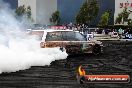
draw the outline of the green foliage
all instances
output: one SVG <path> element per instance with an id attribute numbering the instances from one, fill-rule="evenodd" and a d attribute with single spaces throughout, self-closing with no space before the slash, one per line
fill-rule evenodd
<path id="1" fill-rule="evenodd" d="M 119 24 L 123 23 L 124 25 L 124 22 L 128 22 L 128 18 L 130 14 L 131 13 L 127 11 L 127 8 L 125 8 L 122 12 L 118 14 L 118 17 L 116 17 L 115 24 Z"/>
<path id="2" fill-rule="evenodd" d="M 50 22 L 54 23 L 54 25 L 58 25 L 60 22 L 60 12 L 59 11 L 55 11 L 52 15 L 50 19 Z"/>
<path id="3" fill-rule="evenodd" d="M 117 18 L 116 16 L 115 24 L 118 24 L 116 23 L 121 24 L 122 20 L 122 13 L 121 13 L 117 15 L 119 16 Z"/>
<path id="4" fill-rule="evenodd" d="M 79 23 L 83 23 L 81 24 L 85 23 L 88 23 L 89 19 L 88 12 L 88 6 L 87 2 L 85 2 L 80 9 L 80 10 L 77 16 L 76 17 L 76 22 Z"/>
<path id="5" fill-rule="evenodd" d="M 31 7 L 29 5 L 27 8 L 23 5 L 24 6 L 20 6 L 16 9 L 15 14 L 16 12 L 16 16 L 21 17 L 26 17 L 28 19 L 32 19 L 31 16 L 32 15 L 31 12 Z"/>
<path id="6" fill-rule="evenodd" d="M 132 19 L 128 19 L 128 25 L 131 26 L 132 26 Z"/>
<path id="7" fill-rule="evenodd" d="M 76 17 L 76 22 L 81 24 L 86 23 L 90 23 L 92 20 L 96 19 L 95 18 L 98 14 L 99 8 L 98 4 L 96 0 L 94 0 L 87 2 L 86 0 L 81 7 L 79 12 L 78 13 Z"/>
<path id="8" fill-rule="evenodd" d="M 128 19 L 128 18 L 130 14 L 130 12 L 128 12 L 126 8 L 125 8 L 122 13 L 123 19 L 123 23 L 129 20 Z"/>
<path id="9" fill-rule="evenodd" d="M 99 26 L 107 26 L 109 21 L 110 14 L 107 10 L 104 14 L 102 14 L 100 22 L 99 21 Z"/>
<path id="10" fill-rule="evenodd" d="M 27 11 L 26 14 L 27 12 L 27 16 L 30 20 L 31 18 L 31 14 L 32 16 L 31 11 L 31 10 L 30 6 L 27 7 Z"/>
<path id="11" fill-rule="evenodd" d="M 24 5 L 23 6 L 19 6 L 16 10 L 15 12 L 17 16 L 24 16 L 22 15 L 26 14 L 26 9 Z"/>

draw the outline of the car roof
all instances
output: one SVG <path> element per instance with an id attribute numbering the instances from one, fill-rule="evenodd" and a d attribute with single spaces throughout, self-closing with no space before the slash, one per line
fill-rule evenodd
<path id="1" fill-rule="evenodd" d="M 62 30 L 58 29 L 59 30 L 51 29 L 47 29 L 45 30 L 30 30 L 33 31 L 39 32 L 37 31 L 41 32 L 40 31 L 44 32 L 48 32 L 61 31 L 74 31 L 72 30 L 67 29 L 65 30 L 60 29 Z"/>
<path id="2" fill-rule="evenodd" d="M 63 30 L 57 29 L 59 30 L 51 29 L 46 29 L 48 30 L 43 30 L 44 32 L 42 39 L 42 41 L 46 39 L 45 38 L 48 32 L 71 32 L 74 30 L 65 29 L 67 30 Z M 75 32 L 79 32 L 80 31 L 73 31 Z"/>
<path id="3" fill-rule="evenodd" d="M 64 30 L 59 30 L 61 29 L 58 30 L 50 29 L 48 30 L 44 30 L 44 32 L 54 32 L 65 31 L 65 32 L 70 31 L 74 31 L 72 30 L 68 30 L 70 29 Z"/>

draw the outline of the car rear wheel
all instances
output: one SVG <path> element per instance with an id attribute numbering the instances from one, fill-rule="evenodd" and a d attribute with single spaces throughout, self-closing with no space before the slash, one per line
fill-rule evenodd
<path id="1" fill-rule="evenodd" d="M 94 55 L 98 55 L 101 54 L 101 46 L 99 45 L 95 45 L 93 48 L 92 52 Z"/>

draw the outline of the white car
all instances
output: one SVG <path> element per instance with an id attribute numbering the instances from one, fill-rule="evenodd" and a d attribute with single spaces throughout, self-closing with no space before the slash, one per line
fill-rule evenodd
<path id="1" fill-rule="evenodd" d="M 44 34 L 42 40 L 40 44 L 41 48 L 47 48 L 60 47 L 60 51 L 61 49 L 63 52 L 63 48 L 67 50 L 65 51 L 69 54 L 73 54 L 86 53 L 92 53 L 96 55 L 100 54 L 102 51 L 102 42 L 98 41 L 87 41 L 82 34 L 77 31 L 69 30 L 47 30 L 43 32 L 45 33 Z"/>

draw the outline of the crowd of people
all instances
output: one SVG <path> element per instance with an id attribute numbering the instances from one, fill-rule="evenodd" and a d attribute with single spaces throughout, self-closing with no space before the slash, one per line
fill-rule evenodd
<path id="1" fill-rule="evenodd" d="M 74 24 L 70 22 L 69 24 L 65 24 L 60 26 L 50 26 L 52 29 L 52 27 L 56 29 L 62 29 L 60 28 L 64 29 L 68 29 L 78 31 L 86 35 L 86 34 L 90 34 L 91 32 L 91 31 L 97 34 L 107 34 L 105 35 L 112 33 L 116 33 L 114 32 L 118 33 L 119 36 L 127 34 L 132 34 L 132 28 L 131 27 L 127 28 L 128 27 L 124 28 L 126 27 L 119 27 L 121 26 L 114 28 L 116 27 L 98 27 L 92 26 L 92 27 L 86 24 Z M 44 29 L 48 27 L 46 25 Z"/>
<path id="2" fill-rule="evenodd" d="M 125 33 L 129 34 L 132 34 L 132 28 L 128 27 L 130 28 L 124 28 L 124 29 L 120 27 L 116 28 L 110 28 L 104 27 L 106 28 L 97 28 L 96 31 L 98 34 L 105 33 L 105 34 L 109 34 L 109 32 L 118 32 L 120 34 L 127 34 Z M 71 29 L 79 31 L 83 31 L 81 30 L 85 31 L 85 29 L 91 28 L 87 25 L 85 24 L 76 24 L 70 23 L 65 25 L 66 27 L 66 29 Z"/>
<path id="3" fill-rule="evenodd" d="M 76 24 L 70 23 L 65 25 L 66 27 L 66 29 L 68 29 L 80 31 L 83 29 L 89 28 L 88 27 L 88 25 L 84 24 Z"/>

